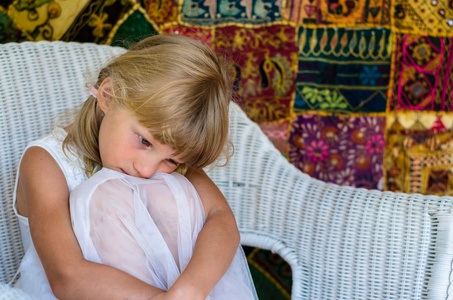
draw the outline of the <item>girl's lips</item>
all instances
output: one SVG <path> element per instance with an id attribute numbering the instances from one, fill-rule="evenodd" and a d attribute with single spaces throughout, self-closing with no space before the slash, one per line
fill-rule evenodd
<path id="1" fill-rule="evenodd" d="M 123 174 L 130 175 L 122 169 L 120 169 Z"/>

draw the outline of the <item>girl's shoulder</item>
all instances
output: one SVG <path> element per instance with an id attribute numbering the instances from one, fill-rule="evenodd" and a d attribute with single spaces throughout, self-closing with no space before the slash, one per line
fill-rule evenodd
<path id="1" fill-rule="evenodd" d="M 39 158 L 33 156 L 40 155 L 38 151 L 32 151 L 31 148 L 41 148 L 51 156 L 48 158 L 54 160 L 63 173 L 68 185 L 70 192 L 79 184 L 87 179 L 84 169 L 83 161 L 80 155 L 78 155 L 74 148 L 69 148 L 64 150 L 62 145 L 67 133 L 62 127 L 55 127 L 50 133 L 40 138 L 29 143 L 24 152 L 22 159 L 23 160 L 26 155 L 32 156 L 28 158 L 30 162 Z"/>
<path id="2" fill-rule="evenodd" d="M 67 133 L 64 128 L 59 127 L 55 127 L 52 131 L 41 137 L 28 143 L 26 147 L 24 152 L 26 152 L 29 148 L 34 147 L 39 147 L 43 148 L 49 152 L 50 153 L 58 152 L 62 147 L 63 140 L 67 137 Z"/>

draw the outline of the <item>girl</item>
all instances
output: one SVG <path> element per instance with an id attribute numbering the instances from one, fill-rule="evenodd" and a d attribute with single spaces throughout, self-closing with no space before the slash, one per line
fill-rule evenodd
<path id="1" fill-rule="evenodd" d="M 201 168 L 214 162 L 226 150 L 228 123 L 228 107 L 231 96 L 231 86 L 226 68 L 209 48 L 194 40 L 178 35 L 161 35 L 145 39 L 117 58 L 100 71 L 98 79 L 94 86 L 98 89 L 97 98 L 90 96 L 84 103 L 73 124 L 64 128 L 55 128 L 53 134 L 30 144 L 23 155 L 18 173 L 15 206 L 21 226 L 26 253 L 21 266 L 23 288 L 40 294 L 42 298 L 79 299 L 204 299 L 230 266 L 239 244 L 239 236 L 233 214 L 221 193 Z M 192 257 L 183 272 L 167 292 L 139 280 L 123 271 L 84 259 L 72 229 L 69 208 L 69 195 L 74 188 L 96 172 L 101 166 L 136 177 L 149 178 L 155 173 L 169 173 L 175 170 L 185 175 L 195 187 L 203 204 L 206 220 L 197 238 Z"/>

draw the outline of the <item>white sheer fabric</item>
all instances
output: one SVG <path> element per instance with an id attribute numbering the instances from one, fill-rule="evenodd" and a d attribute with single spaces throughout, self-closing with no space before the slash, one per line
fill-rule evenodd
<path id="1" fill-rule="evenodd" d="M 137 178 L 104 168 L 88 180 L 79 185 L 71 194 L 70 205 L 73 228 L 85 257 L 89 260 L 118 268 L 154 286 L 168 290 L 186 267 L 191 257 L 197 236 L 203 225 L 205 218 L 203 206 L 195 189 L 185 177 L 176 173 L 170 174 L 157 173 L 150 179 Z M 243 250 L 239 247 L 230 269 L 214 288 L 207 299 L 257 299 L 254 287 Z"/>

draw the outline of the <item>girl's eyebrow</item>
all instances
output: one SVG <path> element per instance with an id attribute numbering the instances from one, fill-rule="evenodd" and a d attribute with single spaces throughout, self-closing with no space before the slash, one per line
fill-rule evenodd
<path id="1" fill-rule="evenodd" d="M 151 142 L 155 140 L 153 135 L 151 131 L 143 126 L 139 124 L 139 125 L 136 129 L 138 134 L 143 138 L 147 140 L 147 141 L 151 143 Z"/>
<path id="2" fill-rule="evenodd" d="M 145 128 L 141 125 L 140 124 L 139 133 L 144 139 L 145 139 L 152 144 L 156 141 L 154 137 L 153 132 L 149 129 Z M 172 153 L 172 157 L 167 158 L 172 160 L 177 164 L 184 164 L 182 161 L 173 154 Z"/>

